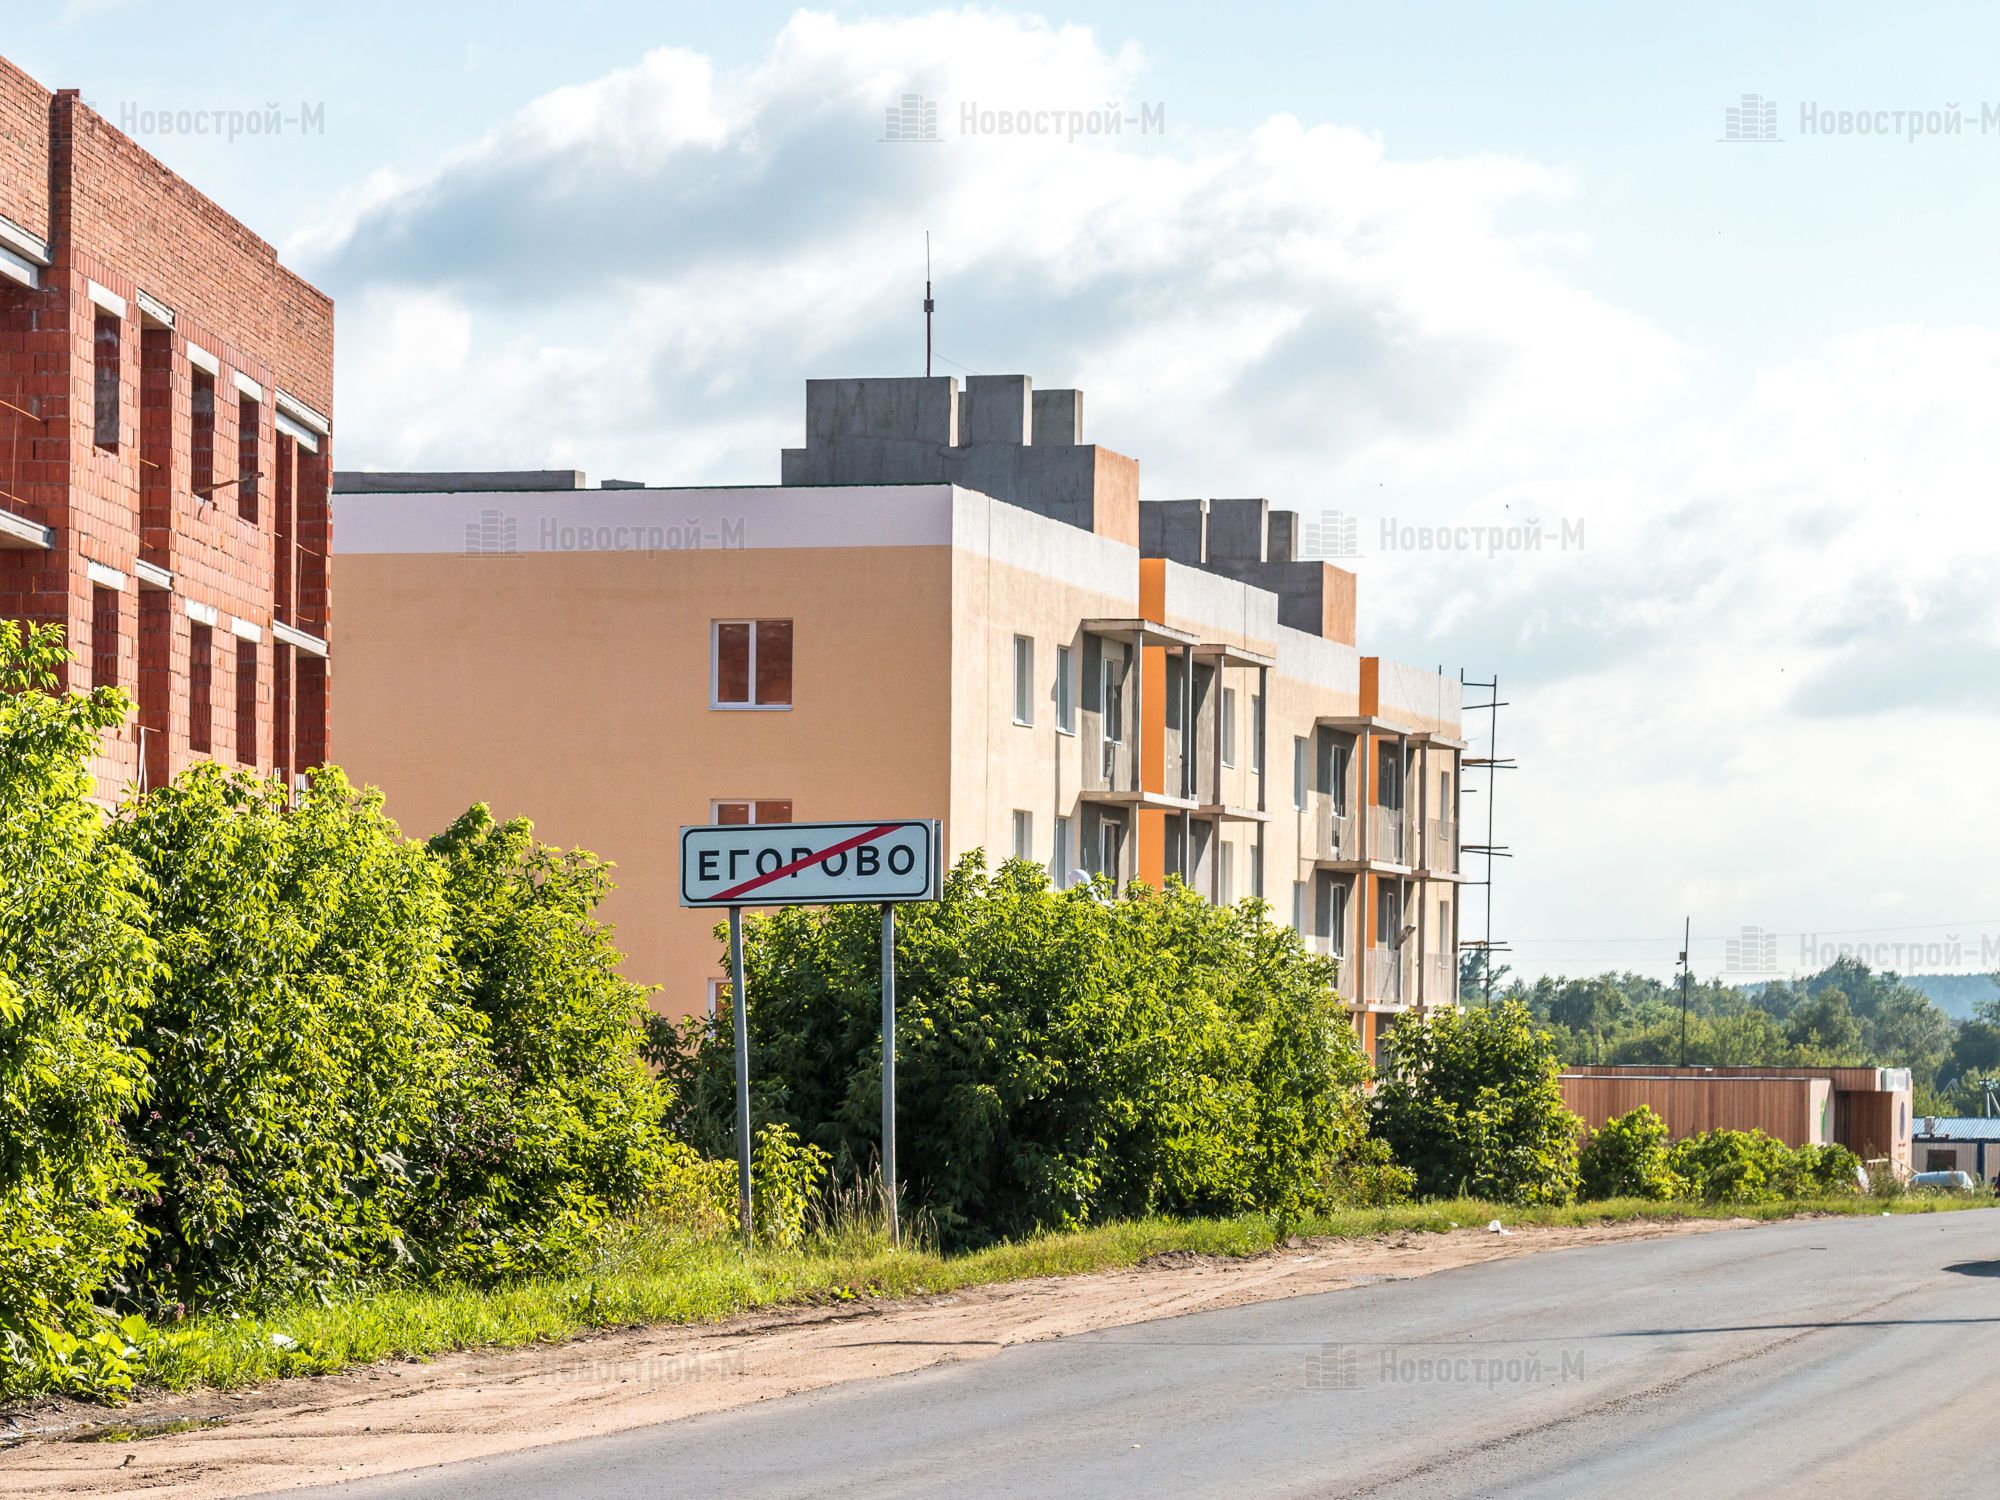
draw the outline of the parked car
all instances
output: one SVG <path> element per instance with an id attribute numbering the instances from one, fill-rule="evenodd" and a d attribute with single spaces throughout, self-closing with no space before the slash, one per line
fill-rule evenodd
<path id="1" fill-rule="evenodd" d="M 1979 1186 L 1969 1174 L 1961 1170 L 1919 1172 L 1913 1175 L 1908 1183 L 1911 1189 L 1929 1189 L 1949 1191 L 1972 1192 Z"/>

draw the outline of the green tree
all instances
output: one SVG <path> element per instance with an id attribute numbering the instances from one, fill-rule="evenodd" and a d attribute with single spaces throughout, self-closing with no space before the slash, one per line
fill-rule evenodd
<path id="1" fill-rule="evenodd" d="M 121 1130 L 121 1117 L 143 1105 L 148 1087 L 144 1056 L 131 1046 L 158 960 L 147 930 L 142 871 L 103 835 L 103 816 L 89 802 L 88 762 L 101 735 L 123 724 L 130 702 L 114 689 L 63 695 L 54 691 L 64 655 L 60 629 L 0 621 L 0 1397 L 49 1388 L 82 1392 L 116 1390 L 130 1381 L 126 1339 L 100 1309 L 136 1261 L 143 1242 L 136 1211 L 153 1185 Z"/>
<path id="2" fill-rule="evenodd" d="M 1463 1193 L 1523 1204 L 1567 1203 L 1576 1193 L 1579 1120 L 1563 1105 L 1556 1052 L 1523 1003 L 1510 1002 L 1487 1009 L 1448 1009 L 1402 1020 L 1388 1035 L 1390 1063 L 1372 1106 L 1375 1128 L 1401 1162 L 1415 1173 L 1418 1191 L 1428 1197 Z"/>
<path id="3" fill-rule="evenodd" d="M 907 1195 L 954 1242 L 1148 1212 L 1292 1211 L 1315 1204 L 1363 1138 L 1365 1061 L 1331 986 L 1335 970 L 1252 902 L 1216 908 L 1175 882 L 1114 901 L 1098 886 L 1056 892 L 1038 866 L 1012 860 L 992 875 L 970 854 L 948 876 L 940 901 L 901 909 L 897 950 L 899 1158 Z M 871 908 L 785 908 L 747 923 L 754 1115 L 791 1126 L 845 1175 L 869 1169 L 880 1145 L 879 917 Z M 680 1101 L 679 1126 L 696 1145 L 720 1154 L 731 1141 L 730 1042 L 725 1026 L 688 1026 L 665 1061 Z"/>
<path id="4" fill-rule="evenodd" d="M 1793 1045 L 1832 1063 L 1858 1061 L 1862 1050 L 1862 1033 L 1845 992 L 1829 987 L 1815 992 L 1792 1009 L 1786 1022 L 1787 1034 Z"/>

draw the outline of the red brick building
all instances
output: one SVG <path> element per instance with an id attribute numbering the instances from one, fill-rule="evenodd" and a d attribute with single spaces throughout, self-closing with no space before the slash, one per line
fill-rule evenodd
<path id="1" fill-rule="evenodd" d="M 50 92 L 0 59 L 0 616 L 65 625 L 73 657 L 67 686 L 120 684 L 140 705 L 132 725 L 106 742 L 95 768 L 104 797 L 160 782 L 193 760 L 212 758 L 290 777 L 328 755 L 332 301 L 278 264 L 274 250 L 83 104 L 73 89 Z"/>

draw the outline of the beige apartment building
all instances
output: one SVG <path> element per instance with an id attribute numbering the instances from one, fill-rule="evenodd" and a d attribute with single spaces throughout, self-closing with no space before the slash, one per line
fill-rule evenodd
<path id="1" fill-rule="evenodd" d="M 723 969 L 712 913 L 678 907 L 677 832 L 685 823 L 938 817 L 948 853 L 1031 858 L 1066 885 L 1083 872 L 1157 884 L 1174 875 L 1218 902 L 1260 896 L 1316 949 L 1342 956 L 1340 985 L 1371 1048 L 1387 1015 L 1455 999 L 1458 938 L 1459 685 L 1358 651 L 1353 574 L 1297 555 L 1298 519 L 1258 498 L 1140 502 L 1137 462 L 1081 440 L 1081 395 L 1008 377 L 809 381 L 806 446 L 784 452 L 780 485 L 654 489 L 557 473 L 336 475 L 335 563 L 344 606 L 341 760 L 355 779 L 381 786 L 406 832 L 431 833 L 476 800 L 534 820 L 541 837 L 615 860 L 620 887 L 606 904 L 634 979 L 660 985 L 659 1008 L 685 1014 L 710 1003 Z"/>

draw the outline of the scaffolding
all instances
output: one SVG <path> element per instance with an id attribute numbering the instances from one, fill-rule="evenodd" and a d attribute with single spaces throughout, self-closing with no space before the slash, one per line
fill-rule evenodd
<path id="1" fill-rule="evenodd" d="M 1492 896 L 1496 860 L 1512 857 L 1509 848 L 1496 841 L 1495 794 L 1499 772 L 1516 768 L 1514 759 L 1499 756 L 1497 740 L 1498 710 L 1508 705 L 1500 699 L 1497 672 L 1491 681 L 1470 680 L 1460 669 L 1461 723 L 1471 714 L 1484 712 L 1487 716 L 1484 756 L 1468 756 L 1461 762 L 1465 771 L 1484 771 L 1485 834 L 1483 843 L 1461 843 L 1461 854 L 1482 857 L 1484 879 L 1462 881 L 1464 885 L 1484 887 L 1483 931 L 1480 939 L 1461 939 L 1460 948 L 1478 953 L 1479 977 L 1484 1003 L 1490 1006 L 1493 991 L 1495 954 L 1511 951 L 1510 945 L 1494 937 Z M 1458 788 L 1460 829 L 1470 827 L 1465 799 L 1480 794 L 1468 775 L 1461 775 Z M 1484 702 L 1463 702 L 1467 693 L 1485 694 Z"/>

